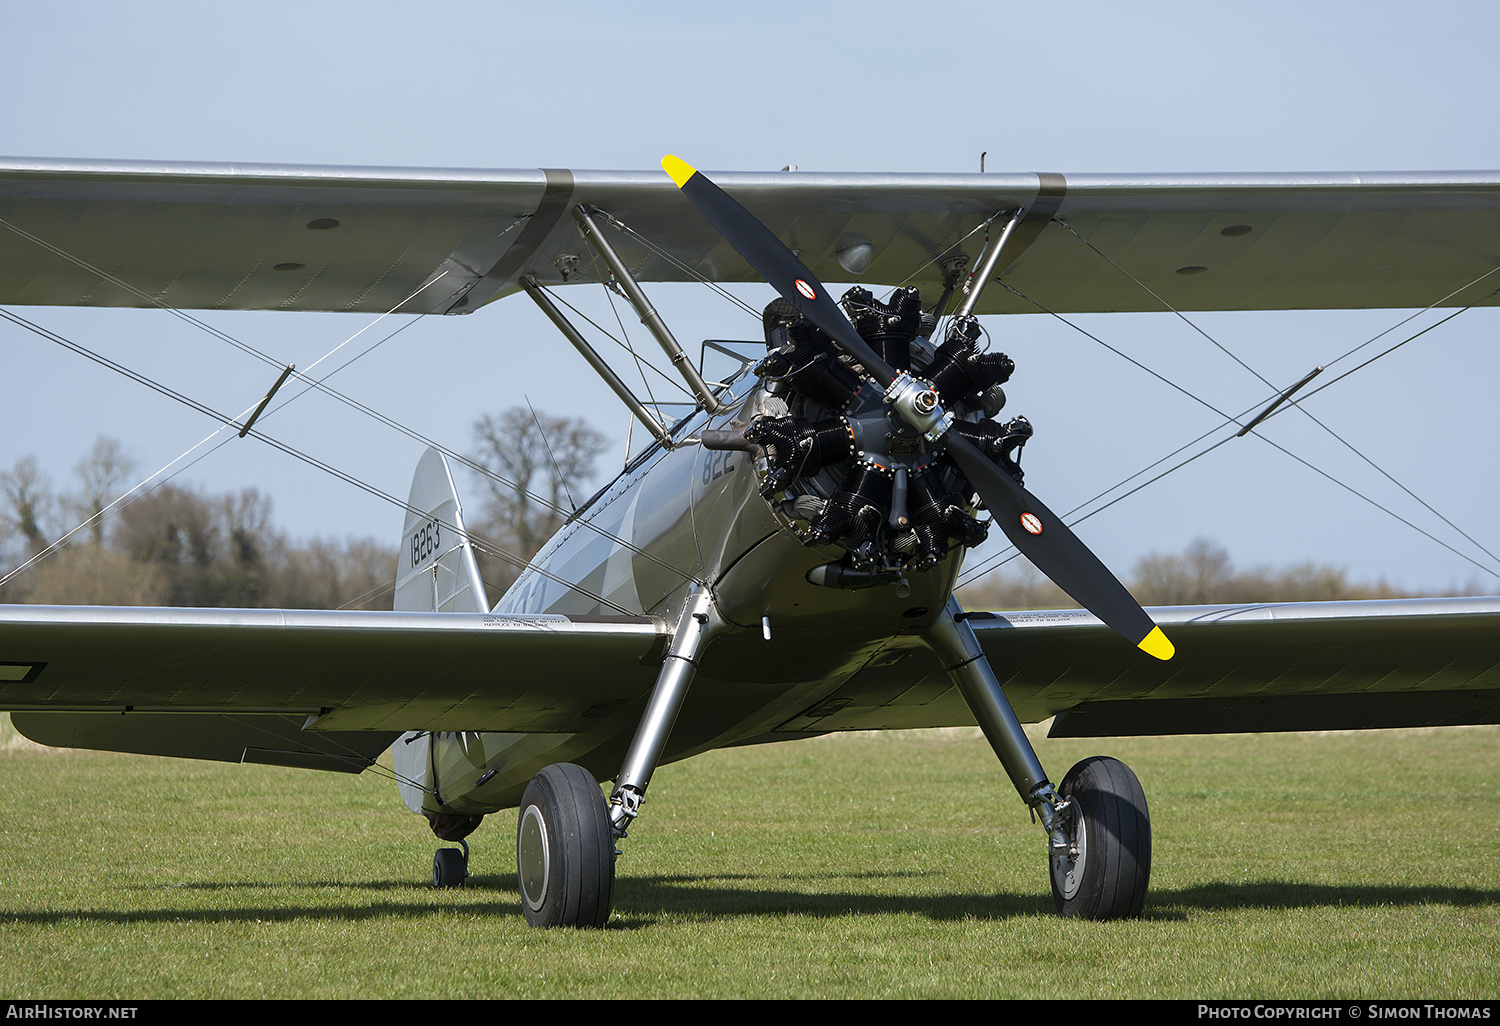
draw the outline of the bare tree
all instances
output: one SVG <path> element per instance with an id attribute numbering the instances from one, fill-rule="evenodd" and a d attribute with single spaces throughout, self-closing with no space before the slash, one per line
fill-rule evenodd
<path id="1" fill-rule="evenodd" d="M 39 604 L 75 605 L 163 605 L 171 600 L 171 582 L 167 573 L 162 567 L 133 560 L 122 552 L 90 544 L 67 546 L 30 569 L 21 579 L 28 583 L 23 601 Z"/>
<path id="2" fill-rule="evenodd" d="M 136 464 L 117 440 L 101 435 L 95 441 L 90 455 L 79 461 L 73 469 L 80 485 L 79 492 L 62 500 L 65 509 L 81 523 L 88 522 L 90 538 L 95 546 L 102 546 L 104 539 L 104 509 L 123 493 Z"/>
<path id="3" fill-rule="evenodd" d="M 1076 602 L 1039 571 L 1024 557 L 1019 557 L 1011 563 L 992 571 L 976 582 L 961 589 L 958 598 L 965 608 L 1011 610 L 1072 608 L 1078 606 Z"/>
<path id="4" fill-rule="evenodd" d="M 486 415 L 475 424 L 474 433 L 477 449 L 473 460 L 489 473 L 481 478 L 485 503 L 479 519 L 469 526 L 478 536 L 491 540 L 522 559 L 530 559 L 563 523 L 577 501 L 586 497 L 581 491 L 595 473 L 594 460 L 608 445 L 607 439 L 583 420 L 535 415 L 526 407 L 512 407 L 493 417 Z M 481 565 L 486 581 L 504 588 L 518 575 L 515 567 L 481 556 Z"/>
<path id="5" fill-rule="evenodd" d="M 49 536 L 61 535 L 56 511 L 60 508 L 90 528 L 5 585 L 0 601 L 56 604 L 234 606 L 243 607 L 334 608 L 359 602 L 364 608 L 388 607 L 395 569 L 395 548 L 371 540 L 323 541 L 294 546 L 273 524 L 271 500 L 254 488 L 213 496 L 190 485 L 163 483 L 104 513 L 127 487 L 135 463 L 116 441 L 101 436 L 89 455 L 75 465 L 79 489 L 58 500 L 33 456 L 22 458 L 11 471 L 0 472 L 0 558 L 8 558 L 24 547 L 32 556 L 47 549 Z"/>
<path id="6" fill-rule="evenodd" d="M 4 499 L 4 508 L 0 512 L 7 533 L 19 534 L 25 541 L 30 555 L 35 555 L 45 549 L 49 543 L 42 524 L 50 522 L 56 502 L 47 477 L 38 467 L 35 457 L 27 455 L 18 460 L 11 471 L 0 472 L 0 492 Z"/>
<path id="7" fill-rule="evenodd" d="M 1238 597 L 1229 594 L 1235 590 L 1235 576 L 1227 550 L 1206 538 L 1197 538 L 1190 543 L 1182 555 L 1151 553 L 1139 560 L 1135 570 L 1135 587 L 1138 600 L 1148 604 L 1205 604 L 1220 601 L 1236 601 Z"/>

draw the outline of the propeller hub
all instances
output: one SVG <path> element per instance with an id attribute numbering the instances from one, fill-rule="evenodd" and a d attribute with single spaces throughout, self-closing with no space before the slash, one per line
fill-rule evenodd
<path id="1" fill-rule="evenodd" d="M 941 408 L 937 393 L 926 383 L 905 372 L 900 372 L 885 391 L 885 398 L 895 409 L 902 419 L 920 431 L 928 441 L 934 442 L 943 437 L 952 426 L 953 416 Z"/>

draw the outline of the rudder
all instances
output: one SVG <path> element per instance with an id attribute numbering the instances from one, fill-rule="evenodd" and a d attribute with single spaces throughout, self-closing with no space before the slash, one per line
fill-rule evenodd
<path id="1" fill-rule="evenodd" d="M 399 564 L 393 609 L 403 612 L 488 612 L 490 608 L 469 535 L 465 529 L 457 491 L 446 458 L 434 448 L 429 448 L 418 462 L 412 482 L 398 560 Z"/>

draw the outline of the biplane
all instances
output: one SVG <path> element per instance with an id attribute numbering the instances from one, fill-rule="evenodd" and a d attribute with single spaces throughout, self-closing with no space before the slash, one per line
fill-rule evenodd
<path id="1" fill-rule="evenodd" d="M 709 750 L 845 731 L 979 725 L 1044 836 L 1049 878 L 1060 914 L 1106 919 L 1140 914 L 1152 859 L 1148 806 L 1135 774 L 1113 758 L 1087 758 L 1053 783 L 1021 725 L 1052 718 L 1051 734 L 1072 737 L 1500 723 L 1500 600 L 1482 598 L 1142 609 L 1062 519 L 1025 488 L 1019 456 L 1033 430 L 1023 417 L 999 418 L 1013 363 L 982 343 L 978 317 L 1045 308 L 1063 313 L 1494 305 L 1500 250 L 1500 173 L 1171 175 L 702 173 L 670 156 L 660 172 L 480 171 L 4 160 L 0 168 L 0 304 L 463 314 L 524 291 L 632 412 L 650 439 L 617 477 L 576 510 L 495 604 L 487 598 L 447 452 L 431 449 L 417 466 L 410 490 L 391 612 L 0 606 L 0 702 L 21 732 L 43 744 L 359 772 L 392 748 L 402 798 L 447 843 L 433 859 L 434 885 L 457 886 L 467 877 L 468 836 L 485 816 L 514 808 L 521 908 L 532 925 L 603 926 L 609 915 L 618 846 L 639 817 L 655 767 Z M 757 352 L 720 380 L 703 376 L 641 286 L 689 280 L 769 283 Z M 634 395 L 553 298 L 581 281 L 604 282 L 630 302 L 697 403 L 674 421 Z M 963 610 L 952 594 L 965 553 L 996 530 L 1084 608 L 1006 614 Z M 855 283 L 836 298 L 823 281 Z"/>

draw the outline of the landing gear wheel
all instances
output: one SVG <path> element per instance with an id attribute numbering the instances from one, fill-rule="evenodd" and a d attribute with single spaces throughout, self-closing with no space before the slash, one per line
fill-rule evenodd
<path id="1" fill-rule="evenodd" d="M 465 883 L 468 875 L 468 853 L 466 844 L 463 850 L 452 848 L 443 848 L 436 851 L 433 864 L 433 888 L 444 889 L 459 887 Z"/>
<path id="2" fill-rule="evenodd" d="M 589 772 L 574 764 L 555 764 L 542 769 L 527 786 L 520 808 L 517 835 L 517 864 L 522 910 L 530 926 L 564 926 L 603 927 L 609 916 L 614 876 L 614 843 L 606 808 L 599 784 Z"/>
<path id="3" fill-rule="evenodd" d="M 1068 772 L 1057 792 L 1073 805 L 1073 853 L 1051 858 L 1052 891 L 1058 912 L 1063 916 L 1102 920 L 1139 917 L 1149 880 L 1151 846 L 1149 815 L 1144 793 L 1133 771 L 1116 759 L 1095 756 L 1078 763 Z"/>

